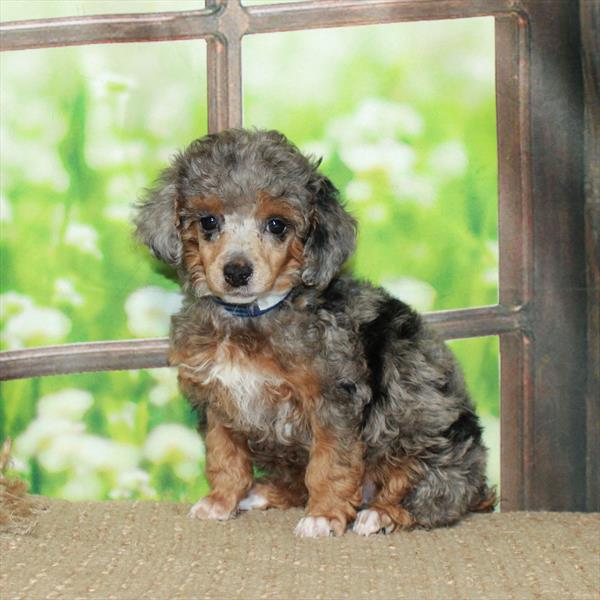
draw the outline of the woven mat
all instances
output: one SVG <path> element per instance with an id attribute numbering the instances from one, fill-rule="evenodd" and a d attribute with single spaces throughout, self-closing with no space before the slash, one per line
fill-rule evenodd
<path id="1" fill-rule="evenodd" d="M 182 598 L 231 599 L 392 599 L 463 600 L 473 598 L 505 599 L 598 599 L 600 595 L 600 514 L 552 513 L 510 513 L 473 516 L 454 527 L 440 530 L 404 532 L 364 539 L 350 533 L 340 538 L 296 539 L 291 533 L 301 511 L 250 512 L 228 523 L 200 522 L 187 518 L 188 506 L 145 502 L 72 503 L 52 500 L 29 535 L 0 535 L 0 596 L 2 600 L 73 599 L 177 599 Z"/>

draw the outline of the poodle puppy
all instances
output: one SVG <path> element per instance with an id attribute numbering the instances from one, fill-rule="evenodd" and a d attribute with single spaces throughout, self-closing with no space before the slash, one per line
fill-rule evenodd
<path id="1" fill-rule="evenodd" d="M 206 473 L 212 492 L 193 506 L 191 516 L 201 519 L 229 520 L 241 510 L 306 506 L 306 513 L 295 528 L 296 536 L 313 537 L 343 534 L 350 523 L 359 536 L 418 526 L 428 528 L 452 524 L 471 511 L 491 510 L 496 499 L 485 478 L 486 451 L 481 441 L 481 429 L 455 359 L 412 308 L 382 290 L 339 273 L 355 246 L 356 222 L 344 209 L 332 181 L 317 171 L 319 162 L 306 157 L 279 132 L 232 129 L 198 139 L 175 158 L 137 208 L 137 235 L 157 257 L 176 268 L 185 294 L 184 307 L 172 318 L 170 363 L 179 368 L 179 384 L 197 412 L 206 447 Z M 255 479 L 254 467 L 265 474 Z"/>

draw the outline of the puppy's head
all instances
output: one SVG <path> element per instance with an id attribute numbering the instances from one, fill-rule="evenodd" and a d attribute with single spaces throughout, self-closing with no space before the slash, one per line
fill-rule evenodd
<path id="1" fill-rule="evenodd" d="M 319 288 L 325 288 L 354 249 L 356 228 L 354 219 L 341 207 L 337 190 L 329 180 L 317 171 L 318 163 L 308 159 L 280 133 L 273 131 L 250 131 L 234 129 L 200 138 L 175 158 L 140 205 L 136 219 L 138 237 L 148 245 L 157 257 L 177 268 L 185 284 L 198 296 L 213 294 L 229 302 L 245 303 L 273 294 L 281 294 L 301 283 Z"/>

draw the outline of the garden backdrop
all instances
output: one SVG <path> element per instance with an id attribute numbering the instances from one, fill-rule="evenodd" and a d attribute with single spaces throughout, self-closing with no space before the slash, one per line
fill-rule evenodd
<path id="1" fill-rule="evenodd" d="M 360 224 L 359 247 L 350 265 L 357 276 L 379 284 L 424 312 L 496 303 L 497 299 L 497 210 L 493 19 L 472 19 L 263 35 L 244 39 L 244 125 L 280 129 L 306 152 L 323 157 L 323 170 L 336 183 Z M 206 77 L 204 41 L 189 41 L 51 49 L 4 53 L 1 57 L 1 141 L 0 248 L 1 270 L 0 321 L 2 350 L 68 342 L 164 336 L 181 300 L 176 282 L 132 239 L 131 206 L 176 151 L 206 132 Z M 14 469 L 29 481 L 32 492 L 72 499 L 103 498 L 151 498 L 192 501 L 205 491 L 202 443 L 195 430 L 193 413 L 178 392 L 174 370 L 160 369 L 38 378 L 3 383 L 0 404 L 0 438 L 14 437 Z M 450 342 L 462 364 L 491 449 L 490 478 L 498 482 L 498 346 L 496 337 Z M 196 9 L 201 1 L 1 1 L 1 20 L 115 12 Z"/>

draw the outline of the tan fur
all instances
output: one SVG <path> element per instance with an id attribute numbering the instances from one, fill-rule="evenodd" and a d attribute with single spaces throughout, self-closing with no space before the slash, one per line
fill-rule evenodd
<path id="1" fill-rule="evenodd" d="M 309 493 L 309 499 L 307 507 L 307 515 L 327 517 L 332 523 L 332 529 L 339 535 L 343 534 L 348 522 L 353 520 L 361 500 L 361 486 L 364 470 L 362 443 L 358 440 L 348 448 L 342 448 L 340 442 L 326 429 L 314 424 L 313 432 L 314 440 L 306 473 L 306 483 Z"/>
<path id="2" fill-rule="evenodd" d="M 382 524 L 388 531 L 397 527 L 402 528 L 408 528 L 415 524 L 411 516 L 400 504 L 405 497 L 422 476 L 416 461 L 407 458 L 401 461 L 397 460 L 393 464 L 389 462 L 383 462 L 373 468 L 369 468 L 369 478 L 375 483 L 377 491 L 373 500 L 369 505 L 371 509 L 376 510 L 380 513 Z"/>
<path id="3" fill-rule="evenodd" d="M 217 197 L 210 197 L 206 198 L 198 196 L 185 199 L 188 206 L 206 214 L 213 214 L 217 215 L 223 213 L 224 204 L 223 200 Z"/>
<path id="4" fill-rule="evenodd" d="M 208 410 L 208 429 L 205 442 L 206 446 L 206 474 L 212 490 L 209 497 L 214 501 L 220 504 L 228 512 L 234 513 L 240 500 L 245 496 L 252 486 L 252 463 L 246 439 L 240 434 L 224 426 L 213 412 Z"/>
<path id="5" fill-rule="evenodd" d="M 308 497 L 308 492 L 304 480 L 302 471 L 298 471 L 296 480 L 287 479 L 286 481 L 281 481 L 271 478 L 260 478 L 253 487 L 253 492 L 265 499 L 266 504 L 262 509 L 271 508 L 286 509 L 296 507 L 301 507 L 305 505 Z"/>
<path id="6" fill-rule="evenodd" d="M 302 216 L 283 200 L 275 199 L 261 192 L 249 209 L 235 213 L 236 217 L 244 217 L 254 222 L 255 233 L 244 248 L 245 258 L 252 264 L 254 271 L 251 286 L 256 295 L 269 292 L 283 293 L 298 283 L 298 276 L 303 260 L 303 242 L 296 236 L 302 222 Z M 223 277 L 223 268 L 227 262 L 233 259 L 230 250 L 239 241 L 235 230 L 228 229 L 227 223 L 234 213 L 225 211 L 223 199 L 213 197 L 207 198 L 193 197 L 185 200 L 180 210 L 188 214 L 197 215 L 197 219 L 185 221 L 179 219 L 177 224 L 182 240 L 184 263 L 195 288 L 206 283 L 211 290 L 224 294 L 231 291 Z M 226 225 L 223 231 L 214 236 L 206 236 L 198 222 L 202 216 L 212 215 L 224 219 Z M 282 241 L 264 232 L 266 220 L 277 217 L 284 219 L 289 225 L 289 231 Z"/>
<path id="7" fill-rule="evenodd" d="M 183 260 L 186 270 L 190 275 L 190 279 L 193 287 L 197 288 L 206 282 L 206 277 L 201 255 L 198 251 L 199 244 L 198 237 L 198 227 L 196 223 L 189 223 L 186 227 L 180 226 L 180 233 L 182 241 L 183 256 Z"/>
<path id="8" fill-rule="evenodd" d="M 333 521 L 335 531 L 340 534 L 354 517 L 361 498 L 361 483 L 364 471 L 362 443 L 357 440 L 349 449 L 341 446 L 335 436 L 314 419 L 316 401 L 320 392 L 319 383 L 310 365 L 284 361 L 285 357 L 277 356 L 268 340 L 253 335 L 230 335 L 227 341 L 215 339 L 196 348 L 187 346 L 185 357 L 174 352 L 172 360 L 186 363 L 180 370 L 180 383 L 193 399 L 200 389 L 204 389 L 203 397 L 210 400 L 210 418 L 218 424 L 207 434 L 207 463 L 211 470 L 209 482 L 218 481 L 218 468 L 231 469 L 225 457 L 232 455 L 229 451 L 217 458 L 212 455 L 216 452 L 223 453 L 223 445 L 211 443 L 217 433 L 228 431 L 226 425 L 239 426 L 239 409 L 226 388 L 216 383 L 205 385 L 202 364 L 209 368 L 217 360 L 216 356 L 227 355 L 228 360 L 236 361 L 282 382 L 275 386 L 265 385 L 262 402 L 266 404 L 293 400 L 300 417 L 310 423 L 313 441 L 304 483 L 300 471 L 295 482 L 287 481 L 282 486 L 275 480 L 262 481 L 259 493 L 266 498 L 270 507 L 297 506 L 306 503 L 306 487 L 310 495 L 307 508 L 310 516 L 325 516 Z M 239 502 L 242 487 L 232 487 L 228 484 L 230 491 L 229 503 Z M 222 500 L 224 487 L 220 487 L 216 492 Z M 244 487 L 252 482 L 243 477 Z"/>

